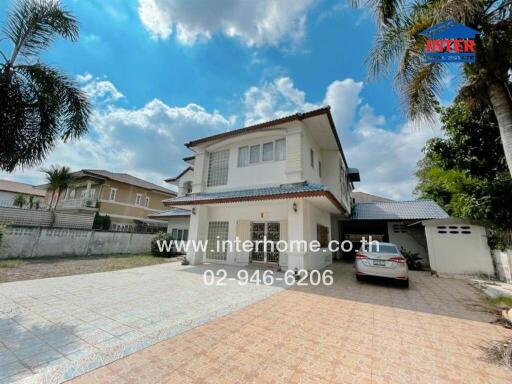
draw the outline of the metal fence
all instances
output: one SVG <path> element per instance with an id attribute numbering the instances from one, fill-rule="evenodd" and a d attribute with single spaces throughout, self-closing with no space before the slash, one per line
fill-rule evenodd
<path id="1" fill-rule="evenodd" d="M 92 229 L 94 217 L 92 214 L 82 214 L 59 212 L 40 209 L 33 209 L 6 207 L 0 207 L 0 224 L 15 226 L 19 226 L 42 227 L 47 228 L 52 227 L 59 228 Z"/>

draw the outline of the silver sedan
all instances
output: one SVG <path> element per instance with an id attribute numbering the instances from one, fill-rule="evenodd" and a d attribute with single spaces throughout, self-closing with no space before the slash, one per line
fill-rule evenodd
<path id="1" fill-rule="evenodd" d="M 363 246 L 356 254 L 355 266 L 356 270 L 356 277 L 359 281 L 363 280 L 365 276 L 376 276 L 394 279 L 400 281 L 405 286 L 409 286 L 408 269 L 406 259 L 400 252 L 395 244 L 389 243 L 379 242 L 378 246 L 375 244 Z"/>

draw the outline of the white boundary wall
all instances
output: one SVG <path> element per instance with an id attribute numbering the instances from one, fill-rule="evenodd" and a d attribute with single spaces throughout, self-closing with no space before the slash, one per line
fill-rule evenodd
<path id="1" fill-rule="evenodd" d="M 512 283 L 512 249 L 508 249 L 503 251 L 499 250 L 494 250 L 493 253 L 494 258 L 499 279 L 508 283 Z"/>
<path id="2" fill-rule="evenodd" d="M 117 232 L 98 232 L 91 230 L 31 227 L 8 227 L 4 233 L 0 246 L 0 259 L 11 258 L 25 258 L 55 256 L 82 256 L 118 253 L 150 253 L 151 239 L 156 235 L 148 234 Z"/>

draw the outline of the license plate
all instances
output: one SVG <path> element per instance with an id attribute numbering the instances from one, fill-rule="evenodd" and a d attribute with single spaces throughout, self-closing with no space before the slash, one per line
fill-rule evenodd
<path id="1" fill-rule="evenodd" d="M 376 266 L 384 266 L 386 265 L 384 260 L 373 260 L 373 265 Z"/>

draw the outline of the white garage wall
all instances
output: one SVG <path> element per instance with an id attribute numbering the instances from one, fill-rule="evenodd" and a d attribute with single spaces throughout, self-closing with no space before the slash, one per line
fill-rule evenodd
<path id="1" fill-rule="evenodd" d="M 477 225 L 473 225 L 460 220 L 452 219 L 447 220 L 438 220 L 424 221 L 431 266 L 432 270 L 438 273 L 446 274 L 461 275 L 494 274 L 494 267 L 492 262 L 490 250 L 487 244 L 487 238 L 485 228 Z"/>
<path id="2" fill-rule="evenodd" d="M 402 247 L 414 253 L 418 253 L 422 260 L 423 265 L 428 267 L 429 261 L 427 251 L 424 245 L 419 242 L 419 238 L 423 236 L 423 241 L 426 243 L 424 227 L 416 228 L 409 227 L 401 222 L 387 222 L 389 241 L 397 245 L 399 249 Z"/>

